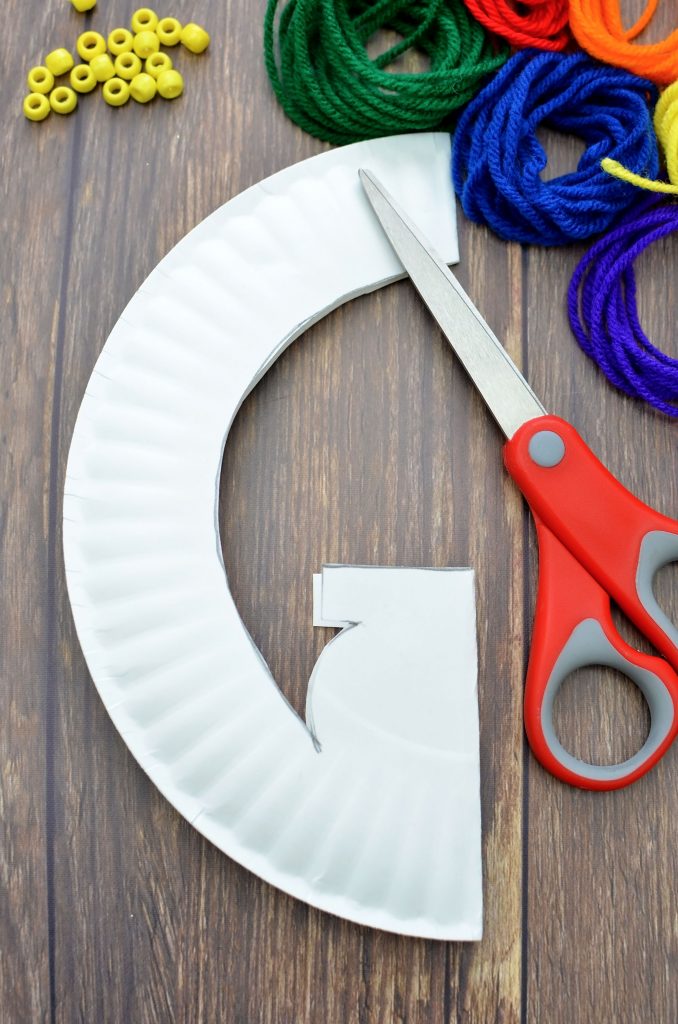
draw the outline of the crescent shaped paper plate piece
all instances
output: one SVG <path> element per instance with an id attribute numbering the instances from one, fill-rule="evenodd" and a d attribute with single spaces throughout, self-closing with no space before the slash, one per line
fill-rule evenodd
<path id="1" fill-rule="evenodd" d="M 360 188 L 357 169 L 369 166 L 413 216 L 449 263 L 458 260 L 448 136 L 436 133 L 386 138 L 333 150 L 282 171 L 233 198 L 194 229 L 162 260 L 129 303 L 103 347 L 84 396 L 69 452 L 64 499 L 64 547 L 67 582 L 77 631 L 92 677 L 111 717 L 135 758 L 174 807 L 215 845 L 268 882 L 316 907 L 367 925 L 411 935 L 445 939 L 478 939 L 482 929 L 478 732 L 472 572 L 413 570 L 424 595 L 434 593 L 450 624 L 443 646 L 430 635 L 431 686 L 413 663 L 409 714 L 407 693 L 351 710 L 355 684 L 338 703 L 323 698 L 321 664 L 338 666 L 337 657 L 364 657 L 364 637 L 349 629 L 329 644 L 314 671 L 312 721 L 315 736 L 287 704 L 242 622 L 228 588 L 218 534 L 218 485 L 225 440 L 242 401 L 285 348 L 311 324 L 347 300 L 404 275 Z M 356 621 L 351 596 L 376 578 L 325 568 L 323 590 L 330 617 Z M 439 697 L 450 729 L 440 728 Z"/>

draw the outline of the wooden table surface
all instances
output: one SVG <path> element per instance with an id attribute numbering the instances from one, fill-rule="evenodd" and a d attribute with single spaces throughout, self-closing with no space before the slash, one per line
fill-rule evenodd
<path id="1" fill-rule="evenodd" d="M 678 813 L 678 751 L 627 792 L 598 796 L 566 788 L 547 775 L 530 756 L 522 732 L 521 699 L 537 573 L 534 535 L 524 503 L 502 468 L 499 432 L 407 282 L 351 303 L 313 328 L 282 357 L 244 405 L 227 446 L 221 487 L 232 514 L 221 519 L 225 560 L 240 611 L 287 698 L 302 712 L 310 670 L 329 634 L 311 626 L 311 575 L 324 562 L 475 566 L 477 575 L 485 913 L 485 936 L 479 945 L 417 941 L 361 928 L 309 908 L 269 887 L 208 844 L 166 803 L 128 753 L 95 692 L 75 635 L 64 583 L 60 524 L 64 469 L 76 412 L 97 355 L 126 302 L 161 257 L 197 222 L 239 191 L 284 166 L 328 148 L 290 124 L 272 97 L 260 59 L 263 2 L 177 0 L 172 13 L 208 24 L 214 44 L 202 58 L 179 55 L 187 89 L 181 101 L 111 110 L 98 95 L 83 98 L 77 115 L 32 126 L 19 113 L 26 70 L 55 45 L 71 45 L 86 23 L 65 0 L 7 0 L 0 50 L 3 77 L 1 429 L 2 642 L 0 655 L 0 1024 L 220 1022 L 226 1024 L 444 1024 L 452 1021 L 602 1024 L 678 1021 Z M 461 280 L 551 410 L 574 420 L 613 471 L 644 499 L 670 515 L 678 513 L 675 425 L 615 392 L 576 346 L 566 323 L 563 294 L 582 247 L 547 252 L 505 244 L 460 219 Z M 558 731 L 574 753 L 620 759 L 640 744 L 648 721 L 631 685 L 590 672 L 569 681 L 558 704 Z M 668 239 L 639 262 L 641 312 L 652 336 L 675 355 L 678 247 Z M 108 30 L 128 20 L 133 4 L 101 0 L 91 25 Z M 555 168 L 571 167 L 580 148 L 573 140 L 547 139 Z M 665 608 L 678 617 L 678 586 L 668 573 L 660 582 Z M 672 26 L 668 3 L 656 34 Z"/>

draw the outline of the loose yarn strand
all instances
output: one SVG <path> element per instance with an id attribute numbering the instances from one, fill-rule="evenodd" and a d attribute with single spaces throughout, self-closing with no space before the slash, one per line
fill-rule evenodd
<path id="1" fill-rule="evenodd" d="M 619 0 L 570 0 L 570 27 L 576 39 L 585 50 L 602 61 L 619 66 L 659 84 L 668 84 L 678 79 L 678 28 L 662 41 L 652 44 L 639 44 L 632 42 L 648 25 L 657 9 L 658 0 L 649 0 L 643 14 L 630 29 L 624 29 L 621 16 Z"/>
<path id="2" fill-rule="evenodd" d="M 464 0 L 468 8 L 477 20 L 489 30 L 504 38 L 514 46 L 521 48 L 526 47 L 557 51 L 564 49 L 571 40 L 569 28 L 569 0 L 504 0 Z"/>
<path id="3" fill-rule="evenodd" d="M 568 289 L 568 314 L 572 329 L 583 351 L 596 362 L 613 385 L 630 396 L 641 399 L 668 416 L 678 418 L 678 359 L 669 356 L 652 344 L 641 326 L 637 308 L 636 281 L 633 266 L 639 255 L 653 243 L 678 230 L 678 205 L 661 197 L 648 195 L 610 232 L 594 244 L 576 268 Z"/>
<path id="4" fill-rule="evenodd" d="M 678 82 L 675 82 L 662 93 L 655 110 L 654 125 L 656 134 L 664 153 L 669 182 L 653 180 L 631 172 L 617 160 L 606 158 L 601 163 L 603 170 L 615 177 L 650 192 L 674 195 L 678 195 Z"/>
<path id="5" fill-rule="evenodd" d="M 454 112 L 473 97 L 487 77 L 503 65 L 509 54 L 503 45 L 495 46 L 459 0 L 306 0 L 268 0 L 264 24 L 264 55 L 268 75 L 276 95 L 288 116 L 308 133 L 337 145 L 399 132 L 421 131 L 452 126 Z M 419 73 L 393 72 L 386 69 L 402 54 L 415 49 L 429 58 L 430 68 Z M 391 29 L 402 38 L 385 52 L 371 59 L 366 48 L 371 37 L 380 29 Z"/>

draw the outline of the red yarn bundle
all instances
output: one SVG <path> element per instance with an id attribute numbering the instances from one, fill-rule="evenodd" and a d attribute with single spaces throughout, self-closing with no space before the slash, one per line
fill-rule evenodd
<path id="1" fill-rule="evenodd" d="M 558 51 L 563 49 L 571 39 L 568 24 L 568 0 L 464 0 L 467 7 L 478 21 L 489 30 L 501 36 L 517 47 L 532 47 L 544 50 Z"/>

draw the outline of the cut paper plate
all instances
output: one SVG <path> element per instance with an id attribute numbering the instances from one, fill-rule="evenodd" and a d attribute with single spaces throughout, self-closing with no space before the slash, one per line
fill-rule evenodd
<path id="1" fill-rule="evenodd" d="M 458 260 L 447 134 L 424 134 L 371 141 L 328 152 L 286 169 L 232 199 L 187 235 L 148 277 L 117 322 L 96 364 L 78 415 L 68 461 L 64 501 L 64 549 L 67 580 L 77 631 L 92 676 L 108 712 L 137 761 L 176 809 L 217 847 L 273 885 L 315 906 L 363 924 L 412 935 L 446 939 L 479 939 L 482 921 L 475 629 L 471 573 L 447 573 L 448 583 L 435 593 L 450 617 L 448 652 L 440 652 L 433 684 L 421 691 L 415 663 L 411 680 L 412 708 L 425 693 L 424 714 L 407 714 L 407 698 L 386 716 L 383 727 L 351 730 L 349 696 L 342 702 L 343 731 L 332 728 L 333 702 L 323 699 L 322 673 L 313 673 L 319 742 L 285 701 L 237 612 L 224 572 L 217 523 L 218 484 L 225 439 L 242 401 L 282 351 L 312 323 L 348 299 L 403 276 L 359 186 L 358 167 L 369 167 L 416 219 L 448 262 Z M 356 633 L 336 637 L 321 656 L 329 666 Z M 438 698 L 452 726 L 441 731 Z"/>

